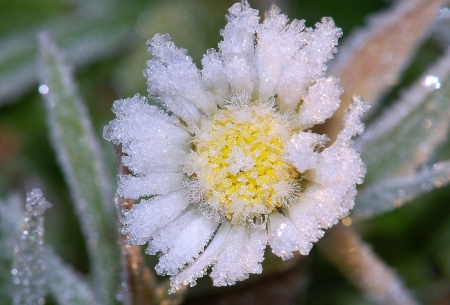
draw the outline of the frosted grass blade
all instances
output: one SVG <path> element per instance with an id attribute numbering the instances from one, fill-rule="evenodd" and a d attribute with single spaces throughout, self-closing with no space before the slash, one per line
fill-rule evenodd
<path id="1" fill-rule="evenodd" d="M 40 90 L 43 95 L 48 113 L 51 139 L 57 154 L 60 165 L 70 188 L 76 211 L 86 240 L 91 262 L 92 277 L 97 297 L 106 304 L 114 304 L 114 295 L 118 287 L 118 251 L 114 226 L 116 219 L 111 188 L 105 174 L 98 142 L 93 135 L 92 128 L 87 112 L 76 92 L 71 73 L 64 63 L 62 56 L 58 51 L 48 35 L 43 34 L 39 38 L 41 55 L 40 78 L 45 89 Z"/>
<path id="2" fill-rule="evenodd" d="M 21 196 L 13 195 L 4 200 L 0 200 L 0 249 L 3 249 L 0 252 L 0 304 L 12 304 L 12 295 L 11 293 L 13 284 L 11 271 L 13 268 L 13 261 L 14 249 L 22 231 L 21 226 L 23 220 L 22 209 L 23 202 L 20 197 Z"/>
<path id="3" fill-rule="evenodd" d="M 419 305 L 413 295 L 407 288 L 400 276 L 379 257 L 374 252 L 371 246 L 362 241 L 356 233 L 348 227 L 341 225 L 337 225 L 328 231 L 324 238 L 318 244 L 322 253 L 333 263 L 352 284 L 363 292 L 365 297 L 374 304 L 381 305 Z"/>
<path id="4" fill-rule="evenodd" d="M 397 1 L 392 9 L 371 16 L 367 26 L 362 29 L 356 31 L 345 39 L 344 43 L 339 48 L 339 52 L 336 56 L 336 61 L 332 62 L 329 73 L 334 76 L 340 78 L 340 84 L 345 90 L 341 97 L 342 103 L 337 113 L 327 123 L 327 133 L 332 139 L 340 129 L 345 112 L 350 102 L 352 95 L 356 94 L 361 96 L 374 106 L 392 85 L 397 82 L 402 72 L 410 62 L 413 55 L 421 42 L 424 38 L 437 14 L 439 8 L 444 5 L 445 0 L 411 0 L 409 1 Z"/>
<path id="5" fill-rule="evenodd" d="M 45 303 L 46 289 L 46 281 L 45 274 L 47 263 L 44 253 L 43 241 L 44 231 L 44 211 L 52 205 L 44 198 L 40 189 L 33 189 L 27 196 L 25 211 L 22 227 L 22 233 L 14 250 L 15 254 L 14 265 L 12 271 L 14 287 L 13 292 L 13 304 L 17 305 L 21 304 L 25 305 L 32 304 L 42 305 Z"/>
<path id="6" fill-rule="evenodd" d="M 47 267 L 46 274 L 48 289 L 52 296 L 57 301 L 59 305 L 85 305 L 100 304 L 98 300 L 96 300 L 94 293 L 91 289 L 86 281 L 74 270 L 69 266 L 64 264 L 61 259 L 57 256 L 51 248 L 46 248 L 44 250 L 47 263 Z"/>
<path id="7" fill-rule="evenodd" d="M 414 174 L 384 179 L 377 183 L 365 188 L 357 194 L 355 207 L 351 214 L 359 218 L 366 218 L 389 211 L 401 206 L 406 203 L 415 199 L 421 195 L 433 189 L 445 186 L 450 183 L 450 162 L 437 163 L 430 167 L 420 171 Z"/>
<path id="8" fill-rule="evenodd" d="M 361 138 L 357 141 L 356 146 L 361 152 L 361 156 L 367 167 L 367 172 L 364 183 L 364 187 L 377 183 L 383 179 L 415 173 L 417 169 L 430 159 L 436 149 L 447 137 L 450 126 L 450 109 L 449 105 L 450 93 L 450 48 L 441 59 L 423 75 L 423 77 L 404 93 L 400 100 L 382 114 L 380 118 L 369 125 Z"/>

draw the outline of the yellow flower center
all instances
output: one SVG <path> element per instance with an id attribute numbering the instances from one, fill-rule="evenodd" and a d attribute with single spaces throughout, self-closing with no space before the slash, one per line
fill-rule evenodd
<path id="1" fill-rule="evenodd" d="M 253 106 L 238 107 L 219 110 L 212 119 L 202 123 L 201 128 L 194 141 L 197 164 L 194 177 L 198 179 L 203 190 L 203 195 L 209 205 L 218 210 L 225 216 L 235 222 L 240 222 L 271 213 L 275 209 L 287 205 L 289 199 L 299 187 L 297 180 L 299 174 L 294 167 L 283 158 L 285 144 L 291 137 L 292 131 L 286 117 L 274 111 L 272 107 L 260 103 Z"/>

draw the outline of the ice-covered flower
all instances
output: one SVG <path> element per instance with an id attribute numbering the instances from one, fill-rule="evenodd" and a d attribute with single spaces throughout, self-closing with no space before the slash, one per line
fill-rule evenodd
<path id="1" fill-rule="evenodd" d="M 304 21 L 295 20 L 291 22 L 274 5 L 260 25 L 257 10 L 252 9 L 245 0 L 232 6 L 227 17 L 228 23 L 221 33 L 224 39 L 219 44 L 219 51 L 209 49 L 202 61 L 203 69 L 199 70 L 184 49 L 177 48 L 167 35 L 157 35 L 147 43 L 153 57 L 144 73 L 147 78 L 150 96 L 162 105 L 166 111 L 148 104 L 147 99 L 138 95 L 114 103 L 113 110 L 117 116 L 105 129 L 104 138 L 121 145 L 124 154 L 121 161 L 131 172 L 118 178 L 118 195 L 141 200 L 125 213 L 122 222 L 130 243 L 140 245 L 148 243 L 147 254 L 160 254 L 157 273 L 171 275 L 172 292 L 187 284 L 192 285 L 211 268 L 210 276 L 216 286 L 229 285 L 246 278 L 252 273 L 261 273 L 264 249 L 268 243 L 274 253 L 284 259 L 291 257 L 296 250 L 306 255 L 317 240 L 323 236 L 323 230 L 337 223 L 353 207 L 357 184 L 363 181 L 365 167 L 353 145 L 352 137 L 364 130 L 360 118 L 367 106 L 360 98 L 355 99 L 346 116 L 344 126 L 335 142 L 326 147 L 329 137 L 311 132 L 312 126 L 322 123 L 335 112 L 340 103 L 339 97 L 342 91 L 336 78 L 325 76 L 326 62 L 332 58 L 341 32 L 330 18 L 325 18 L 312 29 L 304 27 Z"/>

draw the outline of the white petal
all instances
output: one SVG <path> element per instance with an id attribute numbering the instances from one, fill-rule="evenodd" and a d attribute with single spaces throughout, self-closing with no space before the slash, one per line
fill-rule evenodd
<path id="1" fill-rule="evenodd" d="M 122 144 L 122 150 L 126 155 L 122 157 L 122 162 L 134 175 L 140 175 L 157 172 L 182 172 L 182 161 L 190 147 L 191 136 L 179 126 L 179 120 L 175 117 L 170 117 L 158 108 L 154 106 L 150 106 L 145 98 L 137 95 L 130 99 L 119 100 L 114 103 L 113 110 L 117 115 L 116 119 L 112 120 L 105 129 L 104 134 L 105 139 L 112 141 L 115 144 Z"/>
<path id="2" fill-rule="evenodd" d="M 206 274 L 208 267 L 212 265 L 216 261 L 219 254 L 220 249 L 223 247 L 228 234 L 231 228 L 231 224 L 229 221 L 225 221 L 220 225 L 219 229 L 209 245 L 208 245 L 206 249 L 193 263 L 189 265 L 178 274 L 174 276 L 170 279 L 171 286 L 170 293 L 172 293 L 181 288 L 182 285 L 190 285 L 192 286 L 196 284 L 196 280 Z"/>
<path id="3" fill-rule="evenodd" d="M 233 92 L 247 91 L 252 93 L 253 87 L 253 74 L 252 69 L 254 53 L 254 37 L 259 20 L 258 11 L 251 8 L 246 0 L 233 5 L 229 10 L 227 17 L 228 25 L 220 32 L 225 40 L 219 43 L 219 47 L 223 62 L 224 70 Z"/>
<path id="4" fill-rule="evenodd" d="M 186 121 L 198 121 L 202 112 L 211 115 L 217 111 L 217 105 L 210 100 L 204 88 L 201 80 L 201 76 L 191 57 L 186 54 L 186 50 L 176 47 L 169 35 L 163 35 L 158 34 L 152 39 L 148 43 L 149 52 L 155 57 L 147 63 L 148 68 L 144 73 L 147 78 L 150 96 L 167 107 L 174 113 Z"/>
<path id="5" fill-rule="evenodd" d="M 250 273 L 262 273 L 262 268 L 261 263 L 263 259 L 264 251 L 267 241 L 267 235 L 264 226 L 253 228 L 248 228 L 242 225 L 234 225 L 228 235 L 224 246 L 221 250 L 219 255 L 210 275 L 215 286 L 233 285 L 237 281 L 247 279 Z"/>
<path id="6" fill-rule="evenodd" d="M 352 147 L 353 143 L 352 137 L 358 134 L 362 134 L 364 130 L 364 125 L 361 121 L 361 118 L 365 112 L 369 110 L 370 104 L 366 102 L 359 96 L 354 96 L 351 103 L 344 120 L 344 127 L 342 131 L 338 135 L 337 139 L 335 143 L 336 146 L 341 146 Z"/>
<path id="7" fill-rule="evenodd" d="M 149 243 L 149 246 L 146 252 L 148 254 L 155 254 L 159 252 L 163 253 L 158 263 L 155 268 L 158 274 L 176 275 L 185 265 L 193 262 L 203 250 L 208 241 L 211 239 L 219 223 L 210 220 L 197 213 L 197 209 L 192 209 L 174 221 L 169 225 L 158 232 Z"/>
<path id="8" fill-rule="evenodd" d="M 138 197 L 162 194 L 166 194 L 180 189 L 182 181 L 185 176 L 181 173 L 159 173 L 155 174 L 150 174 L 143 176 L 136 177 L 129 175 L 124 175 L 119 177 L 117 192 L 120 196 L 127 198 L 138 199 Z"/>
<path id="9" fill-rule="evenodd" d="M 326 69 L 326 62 L 333 57 L 332 53 L 336 52 L 337 39 L 341 36 L 341 30 L 335 26 L 331 18 L 323 18 L 321 23 L 316 23 L 316 29 L 305 29 L 300 36 L 298 33 L 298 29 L 294 30 L 299 38 L 298 46 L 295 50 L 297 51 L 295 55 L 290 57 L 286 61 L 285 67 L 278 82 L 278 101 L 281 108 L 288 109 L 295 109 L 299 102 L 307 97 L 308 87 L 314 84 L 320 78 L 324 76 Z"/>
<path id="10" fill-rule="evenodd" d="M 311 127 L 314 125 L 323 123 L 327 118 L 331 117 L 338 108 L 340 104 L 340 96 L 343 92 L 342 88 L 338 84 L 338 79 L 331 77 L 326 78 L 321 78 L 317 80 L 317 82 L 310 87 L 305 97 L 299 111 L 298 118 L 298 124 L 301 129 L 306 129 Z"/>
<path id="11" fill-rule="evenodd" d="M 256 58 L 258 73 L 260 99 L 266 99 L 278 93 L 284 96 L 280 89 L 280 79 L 282 75 L 295 61 L 296 54 L 304 43 L 304 39 L 305 33 L 302 32 L 304 28 L 304 21 L 294 20 L 291 24 L 287 24 L 289 20 L 286 15 L 282 14 L 277 6 L 273 5 L 270 11 L 266 13 L 264 22 L 258 27 L 257 36 Z M 299 69 L 298 73 L 305 73 L 307 69 Z M 299 88 L 303 86 L 301 82 L 297 84 Z M 294 99 L 298 102 L 299 98 Z"/>
<path id="12" fill-rule="evenodd" d="M 312 243 L 318 241 L 324 234 L 323 230 L 321 230 L 316 218 L 310 211 L 305 204 L 301 200 L 300 202 L 292 205 L 287 209 L 286 213 L 287 213 L 299 232 L 301 237 L 300 239 L 299 250 L 301 254 L 306 255 L 308 254 L 312 247 Z"/>
<path id="13" fill-rule="evenodd" d="M 327 228 L 337 223 L 338 220 L 347 215 L 349 211 L 354 205 L 354 197 L 356 194 L 356 184 L 362 183 L 364 176 L 366 172 L 366 168 L 360 157 L 358 152 L 352 146 L 353 142 L 352 137 L 357 134 L 363 131 L 364 126 L 361 122 L 361 115 L 368 109 L 368 105 L 359 98 L 355 98 L 346 116 L 344 127 L 338 136 L 337 140 L 329 147 L 323 150 L 318 156 L 317 166 L 306 173 L 307 179 L 313 182 L 301 195 L 313 199 L 307 204 L 322 228 Z"/>
<path id="14" fill-rule="evenodd" d="M 291 164 L 297 168 L 298 172 L 302 173 L 309 169 L 316 167 L 318 156 L 317 149 L 323 147 L 329 139 L 325 135 L 321 135 L 313 133 L 304 132 L 300 132 L 293 135 L 290 141 L 286 144 L 285 153 L 285 158 L 291 162 Z"/>
<path id="15" fill-rule="evenodd" d="M 288 218 L 277 212 L 273 212 L 269 217 L 268 222 L 268 242 L 274 254 L 280 257 L 284 260 L 292 257 L 295 251 L 299 250 L 300 246 L 300 236 L 298 231 L 293 222 Z"/>
<path id="16" fill-rule="evenodd" d="M 129 242 L 134 245 L 141 245 L 149 241 L 156 229 L 164 226 L 173 221 L 189 204 L 189 203 L 183 191 L 179 191 L 167 195 L 155 197 L 149 200 L 141 200 L 140 204 L 136 204 L 128 211 L 123 211 L 124 217 L 120 220 L 124 226 L 122 230 L 122 234 L 129 235 Z"/>
<path id="17" fill-rule="evenodd" d="M 212 98 L 217 105 L 223 106 L 229 94 L 229 90 L 230 90 L 226 75 L 223 66 L 222 60 L 219 54 L 213 49 L 209 49 L 202 59 L 202 63 L 203 67 L 202 72 L 202 80 L 205 86 L 205 89 L 210 93 Z"/>

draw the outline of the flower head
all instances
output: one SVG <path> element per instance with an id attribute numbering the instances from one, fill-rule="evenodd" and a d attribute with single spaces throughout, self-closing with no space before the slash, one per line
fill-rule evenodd
<path id="1" fill-rule="evenodd" d="M 366 169 L 353 145 L 352 137 L 364 130 L 360 118 L 367 106 L 360 98 L 355 99 L 347 114 L 343 129 L 336 140 L 327 147 L 328 137 L 311 132 L 312 126 L 322 123 L 335 112 L 340 103 L 339 96 L 342 92 L 337 79 L 325 76 L 326 62 L 333 57 L 341 31 L 330 18 L 325 18 L 313 29 L 304 27 L 304 21 L 295 20 L 291 22 L 274 5 L 260 25 L 257 10 L 252 9 L 245 0 L 232 6 L 227 17 L 228 23 L 221 33 L 224 39 L 219 45 L 219 51 L 209 49 L 202 61 L 203 70 L 199 70 L 184 50 L 176 47 L 168 35 L 157 35 L 147 43 L 153 57 L 144 73 L 148 80 L 150 97 L 160 103 L 172 116 L 154 106 L 150 106 L 145 98 L 138 95 L 114 103 L 113 110 L 117 116 L 105 129 L 105 138 L 121 146 L 124 153 L 121 161 L 132 173 L 118 177 L 118 195 L 142 200 L 123 214 L 124 233 L 132 244 L 148 244 L 147 254 L 162 254 L 156 269 L 158 273 L 171 275 L 172 292 L 185 284 L 192 284 L 212 266 L 210 274 L 215 285 L 228 285 L 247 278 L 250 273 L 261 273 L 264 249 L 268 243 L 274 253 L 284 259 L 291 257 L 296 250 L 305 255 L 309 253 L 313 243 L 323 236 L 323 230 L 337 223 L 353 207 L 357 184 L 362 182 Z"/>

